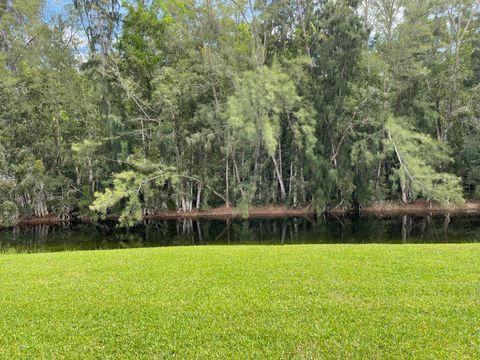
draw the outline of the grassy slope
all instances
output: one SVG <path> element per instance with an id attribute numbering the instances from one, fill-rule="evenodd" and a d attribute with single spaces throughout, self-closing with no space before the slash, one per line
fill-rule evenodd
<path id="1" fill-rule="evenodd" d="M 176 353 L 176 357 L 217 358 L 318 358 L 480 358 L 480 244 L 464 245 L 316 245 L 276 247 L 272 246 L 210 246 L 20 255 L 0 255 L 0 358 L 134 358 L 169 358 Z"/>

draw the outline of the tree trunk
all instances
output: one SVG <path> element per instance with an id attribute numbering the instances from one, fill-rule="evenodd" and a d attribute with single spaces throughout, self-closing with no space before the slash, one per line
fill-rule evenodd
<path id="1" fill-rule="evenodd" d="M 400 178 L 400 183 L 401 193 L 402 201 L 403 203 L 407 203 L 408 201 L 406 186 L 406 185 L 405 181 L 403 177 Z"/>
<path id="2" fill-rule="evenodd" d="M 226 158 L 225 173 L 225 179 L 226 185 L 225 190 L 226 204 L 225 204 L 228 208 L 229 204 L 229 167 L 228 150 L 227 152 Z"/>
<path id="3" fill-rule="evenodd" d="M 279 184 L 280 188 L 281 196 L 281 200 L 284 201 L 286 200 L 286 194 L 285 187 L 283 181 L 282 175 L 277 162 L 275 158 L 275 156 L 271 156 L 272 159 L 274 164 L 275 170 Z"/>
<path id="4" fill-rule="evenodd" d="M 196 208 L 198 211 L 200 208 L 201 200 L 202 184 L 203 183 L 199 183 L 198 186 L 197 191 Z"/>

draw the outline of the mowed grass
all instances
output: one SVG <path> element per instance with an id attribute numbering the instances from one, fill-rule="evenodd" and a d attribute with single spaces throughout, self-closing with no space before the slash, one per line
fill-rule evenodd
<path id="1" fill-rule="evenodd" d="M 439 359 L 480 358 L 480 244 L 440 245 L 321 245 L 275 246 L 208 246 L 18 255 L 0 255 L 0 358 L 63 359 L 86 359 L 240 358 L 250 359 L 309 358 L 374 359 L 398 358 Z"/>

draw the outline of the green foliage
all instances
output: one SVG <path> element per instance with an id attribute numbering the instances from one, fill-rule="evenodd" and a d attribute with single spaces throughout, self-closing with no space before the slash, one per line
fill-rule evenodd
<path id="1" fill-rule="evenodd" d="M 152 195 L 152 187 L 161 188 L 169 181 L 174 184 L 177 181 L 172 168 L 162 167 L 145 160 L 132 160 L 131 164 L 135 170 L 129 170 L 113 175 L 113 187 L 105 189 L 103 193 L 95 192 L 95 200 L 90 207 L 90 210 L 100 213 L 105 218 L 110 209 L 120 206 L 120 210 L 119 225 L 128 227 L 133 226 L 142 220 L 144 207 L 140 199 L 142 197 L 147 198 Z"/>
<path id="2" fill-rule="evenodd" d="M 8 202 L 16 205 L 19 216 L 45 216 L 52 213 L 62 216 L 120 215 L 123 224 L 132 225 L 146 213 L 172 209 L 183 211 L 221 206 L 236 206 L 245 211 L 252 205 L 279 204 L 296 207 L 311 206 L 320 211 L 366 205 L 379 200 L 415 201 L 419 197 L 445 204 L 462 202 L 462 189 L 467 197 L 477 197 L 480 191 L 478 151 L 480 105 L 480 38 L 477 0 L 457 2 L 396 0 L 297 2 L 213 2 L 77 0 L 55 16 L 48 14 L 46 1 L 4 1 L 0 15 L 0 203 Z M 132 159 L 143 159 L 145 165 L 132 164 Z M 160 182 L 145 181 L 157 175 Z"/>
<path id="3" fill-rule="evenodd" d="M 227 112 L 228 123 L 232 130 L 234 137 L 244 141 L 249 141 L 258 137 L 268 154 L 272 156 L 276 153 L 281 129 L 281 118 L 291 114 L 301 119 L 305 117 L 307 109 L 300 109 L 301 98 L 296 93 L 295 84 L 275 63 L 273 68 L 263 67 L 257 70 L 245 72 L 238 81 L 235 93 L 229 98 Z M 297 126 L 294 131 L 298 137 L 301 129 Z M 308 126 L 305 130 L 309 131 Z"/>
<path id="4" fill-rule="evenodd" d="M 393 172 L 393 181 L 396 186 L 402 187 L 401 183 L 405 183 L 407 192 L 411 200 L 415 200 L 420 195 L 427 199 L 437 201 L 444 206 L 452 204 L 462 205 L 464 201 L 463 196 L 463 192 L 460 178 L 454 175 L 435 170 L 452 161 L 449 155 L 449 151 L 445 143 L 435 140 L 427 135 L 411 130 L 407 122 L 401 119 L 396 119 L 390 118 L 387 124 L 386 130 L 390 137 L 385 141 L 385 146 L 397 159 L 397 166 Z"/>
<path id="5" fill-rule="evenodd" d="M 253 159 L 251 166 L 254 170 L 252 175 L 242 189 L 242 201 L 249 203 L 254 199 L 257 188 L 261 192 L 265 191 L 258 183 L 261 169 L 261 162 L 268 158 L 272 160 L 281 192 L 285 192 L 285 185 L 283 181 L 283 172 L 279 165 L 282 161 L 282 136 L 292 140 L 289 149 L 292 163 L 295 158 L 306 162 L 314 158 L 314 148 L 316 144 L 315 131 L 315 110 L 306 98 L 302 98 L 297 92 L 297 87 L 294 81 L 286 71 L 282 69 L 278 63 L 274 62 L 271 68 L 265 66 L 252 71 L 247 71 L 237 81 L 235 93 L 228 99 L 226 113 L 227 122 L 232 142 L 231 147 L 237 152 L 242 151 L 242 154 L 254 148 Z M 292 176 L 289 180 L 291 189 L 295 180 Z M 298 73 L 305 70 L 297 66 Z M 282 193 L 281 197 L 284 202 L 286 194 Z"/>
<path id="6" fill-rule="evenodd" d="M 19 216 L 18 208 L 17 208 L 16 204 L 10 201 L 4 201 L 0 203 L 0 226 L 13 226 L 17 220 Z"/>

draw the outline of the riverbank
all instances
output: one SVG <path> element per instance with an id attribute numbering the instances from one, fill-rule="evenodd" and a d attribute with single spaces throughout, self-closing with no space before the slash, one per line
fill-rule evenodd
<path id="1" fill-rule="evenodd" d="M 413 203 L 383 202 L 379 202 L 367 207 L 362 207 L 360 210 L 360 214 L 381 216 L 404 215 L 416 215 L 423 216 L 431 214 L 433 215 L 438 214 L 449 214 L 453 215 L 458 214 L 458 215 L 467 214 L 480 214 L 480 201 L 474 200 L 466 201 L 463 206 L 457 206 L 453 205 L 448 207 L 443 207 L 438 203 L 419 200 Z"/>
<path id="2" fill-rule="evenodd" d="M 228 207 L 222 207 L 205 210 L 179 211 L 175 210 L 167 211 L 151 214 L 145 216 L 145 220 L 164 220 L 187 219 L 218 219 L 222 220 L 229 219 L 250 218 L 248 219 L 265 218 L 265 219 L 274 218 L 313 217 L 316 213 L 312 208 L 291 208 L 284 206 L 274 205 L 276 206 L 252 206 L 247 211 L 236 208 Z M 87 217 L 63 219 L 53 213 L 46 217 L 32 217 L 19 219 L 17 223 L 19 225 L 59 224 L 68 221 L 78 221 L 87 223 L 92 222 L 92 219 Z M 116 221 L 118 217 L 111 215 L 108 220 Z"/>
<path id="3" fill-rule="evenodd" d="M 303 208 L 293 208 L 277 205 L 269 206 L 253 206 L 248 209 L 248 212 L 237 208 L 225 207 L 214 208 L 206 210 L 178 211 L 167 211 L 145 216 L 147 220 L 202 219 L 230 219 L 247 218 L 252 219 L 265 218 L 314 217 L 316 213 L 313 208 L 309 207 Z M 411 215 L 416 215 L 423 216 L 449 214 L 454 215 L 471 214 L 469 215 L 480 214 L 480 201 L 476 200 L 472 200 L 467 202 L 462 206 L 457 206 L 443 207 L 436 203 L 424 201 L 418 201 L 407 204 L 395 202 L 379 202 L 369 206 L 362 207 L 357 211 L 359 215 L 372 215 L 381 217 L 386 216 Z M 54 214 L 44 217 L 33 217 L 20 219 L 17 224 L 22 225 L 57 224 L 71 220 L 86 222 L 91 222 L 91 218 L 76 218 L 62 219 Z M 338 216 L 343 216 L 356 213 L 353 209 L 339 208 L 333 208 L 325 210 L 325 215 Z M 110 216 L 109 220 L 116 220 L 116 216 Z"/>
<path id="4" fill-rule="evenodd" d="M 436 203 L 424 201 L 415 201 L 417 202 L 407 204 L 395 202 L 379 202 L 369 206 L 361 207 L 357 210 L 345 208 L 335 208 L 327 209 L 323 214 L 334 216 L 343 216 L 351 214 L 383 216 L 408 215 L 416 215 L 423 216 L 431 214 L 433 215 L 450 214 L 480 214 L 480 201 L 468 201 L 462 206 L 457 206 L 443 207 Z M 189 212 L 173 211 L 149 215 L 147 219 L 165 220 L 178 219 L 217 219 L 240 218 L 244 217 L 253 219 L 258 218 L 308 217 L 317 215 L 313 208 L 291 208 L 283 206 L 251 206 L 247 212 L 243 212 L 238 209 L 224 207 L 201 211 L 194 210 Z"/>
<path id="5" fill-rule="evenodd" d="M 236 208 L 226 207 L 215 208 L 201 211 L 195 210 L 186 212 L 176 211 L 165 212 L 146 216 L 147 219 L 160 220 L 165 220 L 181 218 L 182 219 L 213 219 L 256 218 L 274 218 L 297 217 L 310 217 L 315 215 L 315 211 L 311 208 L 291 208 L 283 206 L 252 206 L 247 211 Z"/>
<path id="6" fill-rule="evenodd" d="M 0 254 L 0 307 L 3 311 L 0 326 L 0 348 L 4 358 L 62 358 L 66 359 L 139 358 L 225 359 L 278 358 L 391 358 L 393 353 L 398 358 L 480 358 L 478 293 L 480 266 L 480 244 L 452 245 L 306 245 L 276 246 L 213 246 L 68 252 L 48 254 Z"/>

